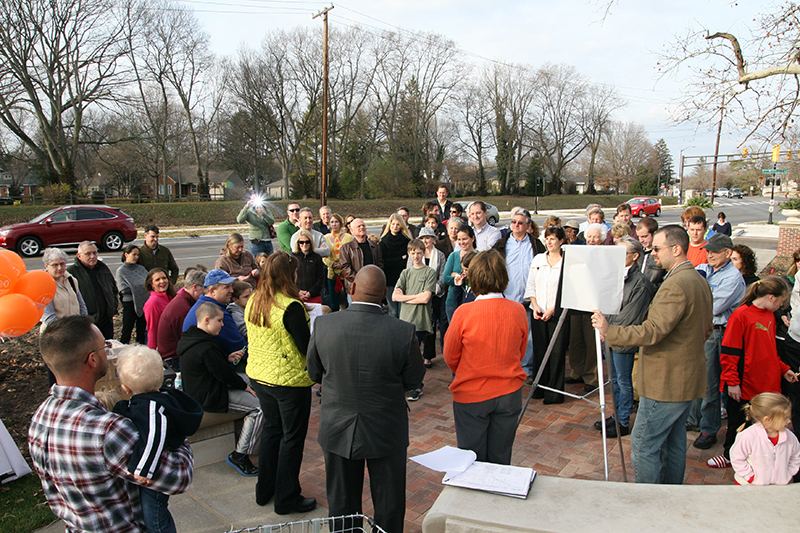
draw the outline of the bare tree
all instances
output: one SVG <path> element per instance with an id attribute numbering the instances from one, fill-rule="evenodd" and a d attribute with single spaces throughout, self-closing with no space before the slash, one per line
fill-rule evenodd
<path id="1" fill-rule="evenodd" d="M 586 139 L 581 125 L 582 115 L 582 105 L 586 92 L 586 82 L 573 68 L 565 65 L 547 65 L 538 72 L 539 84 L 533 103 L 534 108 L 531 129 L 533 148 L 541 156 L 542 164 L 550 179 L 549 192 L 561 192 L 561 176 L 566 166 L 582 152 L 586 144 Z"/>
<path id="2" fill-rule="evenodd" d="M 627 188 L 634 181 L 638 169 L 642 166 L 646 165 L 654 149 L 648 139 L 646 131 L 642 125 L 631 122 L 611 122 L 605 132 L 603 141 L 599 153 L 602 181 L 607 184 L 613 184 L 617 193 Z"/>
<path id="3" fill-rule="evenodd" d="M 605 132 L 611 120 L 613 112 L 625 105 L 617 95 L 613 88 L 604 86 L 594 85 L 588 88 L 585 99 L 583 103 L 580 124 L 583 131 L 589 155 L 589 162 L 587 180 L 587 190 L 592 195 L 595 191 L 594 179 L 597 155 Z"/>
<path id="4" fill-rule="evenodd" d="M 765 141 L 785 138 L 794 121 L 794 115 L 800 102 L 800 8 L 796 2 L 788 1 L 781 6 L 767 5 L 763 12 L 755 16 L 749 34 L 742 39 L 729 32 L 695 28 L 666 45 L 660 55 L 659 67 L 666 74 L 679 74 L 688 69 L 691 83 L 685 84 L 683 98 L 677 102 L 673 113 L 676 120 L 704 125 L 718 123 L 721 101 L 725 101 L 724 120 L 730 126 L 748 129 L 748 134 L 741 140 L 740 147 L 753 136 Z"/>
<path id="5" fill-rule="evenodd" d="M 49 179 L 75 186 L 75 163 L 83 132 L 84 113 L 89 108 L 112 98 L 115 89 L 122 80 L 123 69 L 120 60 L 126 53 L 123 14 L 114 0 L 11 0 L 0 2 L 0 90 L 0 119 L 8 129 L 25 143 L 45 167 Z M 35 117 L 35 129 L 28 127 L 22 116 Z"/>
<path id="6" fill-rule="evenodd" d="M 472 80 L 460 85 L 453 102 L 453 109 L 461 128 L 456 129 L 460 144 L 475 162 L 477 166 L 477 194 L 486 195 L 486 189 L 484 161 L 485 153 L 490 146 L 491 134 L 491 109 L 490 102 L 483 90 L 485 86 Z"/>

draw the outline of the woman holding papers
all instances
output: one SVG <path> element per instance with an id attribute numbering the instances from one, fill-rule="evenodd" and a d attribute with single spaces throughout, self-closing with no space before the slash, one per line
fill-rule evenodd
<path id="1" fill-rule="evenodd" d="M 547 254 L 537 254 L 532 261 L 525 292 L 524 299 L 529 300 L 533 315 L 531 330 L 534 346 L 534 367 L 538 372 L 549 344 L 555 332 L 561 309 L 555 305 L 562 265 L 562 246 L 565 240 L 565 232 L 561 226 L 551 226 L 546 228 L 544 234 Z M 565 364 L 566 352 L 570 336 L 568 322 L 564 322 L 541 378 L 540 384 L 559 391 L 564 390 Z M 557 392 L 539 390 L 534 393 L 534 398 L 544 398 L 544 404 L 564 403 L 564 396 Z"/>
<path id="2" fill-rule="evenodd" d="M 504 298 L 502 294 L 509 283 L 504 258 L 494 249 L 477 255 L 470 264 L 470 277 L 473 291 L 477 296 L 475 301 L 461 305 L 455 311 L 444 340 L 444 359 L 455 375 L 450 387 L 453 394 L 453 408 L 458 448 L 474 450 L 478 461 L 509 465 L 518 417 L 522 407 L 522 388 L 526 375 L 521 365 L 527 346 L 528 327 L 525 309 L 521 304 Z M 503 320 L 488 320 L 492 316 Z"/>

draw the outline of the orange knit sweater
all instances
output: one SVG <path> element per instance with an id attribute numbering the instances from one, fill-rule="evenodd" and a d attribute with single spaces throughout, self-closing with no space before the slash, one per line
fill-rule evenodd
<path id="1" fill-rule="evenodd" d="M 475 403 L 499 397 L 514 392 L 522 387 L 526 374 L 521 365 L 527 347 L 528 327 L 526 312 L 521 304 L 502 298 L 492 298 L 463 304 L 458 307 L 445 335 L 444 354 L 445 361 L 456 375 L 450 386 L 454 401 L 460 403 Z"/>

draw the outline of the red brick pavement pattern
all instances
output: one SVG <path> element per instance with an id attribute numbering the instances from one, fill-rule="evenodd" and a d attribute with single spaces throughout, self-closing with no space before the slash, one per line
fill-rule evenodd
<path id="1" fill-rule="evenodd" d="M 532 400 L 524 416 L 515 440 L 512 461 L 514 465 L 532 467 L 542 475 L 597 480 L 604 480 L 603 448 L 600 433 L 593 428 L 594 422 L 600 419 L 599 406 L 567 397 L 563 404 L 543 405 L 542 400 Z M 424 393 L 417 402 L 410 402 L 410 438 L 408 457 L 432 451 L 446 445 L 457 446 L 452 414 L 452 398 L 448 388 L 452 374 L 440 357 L 426 374 Z M 405 532 L 419 532 L 425 515 L 440 494 L 442 473 L 431 471 L 409 460 L 407 474 L 407 492 Z M 304 495 L 316 497 L 320 504 L 327 506 L 324 462 L 321 449 L 317 441 L 319 418 L 319 400 L 315 397 L 312 408 L 301 476 Z M 706 459 L 721 453 L 725 429 L 724 424 L 717 444 L 709 450 L 699 450 L 690 445 L 698 433 L 688 433 L 686 484 L 733 484 L 732 469 L 713 469 L 706 466 Z M 621 482 L 623 478 L 617 439 L 608 439 L 609 480 Z M 630 465 L 630 436 L 622 437 L 629 482 L 633 482 L 633 471 Z M 369 493 L 369 477 L 365 474 L 364 514 L 372 516 L 373 509 Z M 567 392 L 583 395 L 583 385 L 567 385 Z M 599 396 L 595 393 L 588 398 L 597 401 Z M 609 394 L 607 401 L 610 414 L 611 399 Z M 525 386 L 523 392 L 527 395 L 529 387 Z"/>

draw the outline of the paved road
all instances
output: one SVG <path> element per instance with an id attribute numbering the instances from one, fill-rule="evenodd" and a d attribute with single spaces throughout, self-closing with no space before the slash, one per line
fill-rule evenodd
<path id="1" fill-rule="evenodd" d="M 211 268 L 219 255 L 219 252 L 225 241 L 225 236 L 210 236 L 169 238 L 162 234 L 161 243 L 172 251 L 181 270 L 199 263 Z M 742 200 L 734 199 L 718 199 L 715 210 L 707 212 L 710 218 L 721 210 L 725 212 L 733 226 L 746 222 L 767 221 L 769 200 L 761 198 L 747 198 Z M 667 208 L 662 211 L 662 216 L 657 219 L 660 225 L 680 222 L 681 208 Z M 114 273 L 121 263 L 121 253 L 101 252 L 101 257 Z M 754 248 L 775 249 L 776 245 L 775 239 L 748 239 L 742 242 Z M 43 269 L 41 257 L 25 260 L 28 270 Z M 584 220 L 581 210 L 577 210 L 568 215 L 566 211 L 559 212 L 564 220 L 575 219 L 580 221 Z M 773 217 L 775 222 L 786 219 L 777 209 Z M 533 217 L 541 224 L 545 221 L 545 215 Z M 379 225 L 374 225 L 368 230 L 373 234 L 379 230 Z M 75 249 L 66 249 L 69 255 L 74 257 Z M 614 210 L 606 210 L 609 221 Z M 508 219 L 502 219 L 500 225 L 508 224 Z M 139 245 L 143 241 L 134 241 Z"/>

